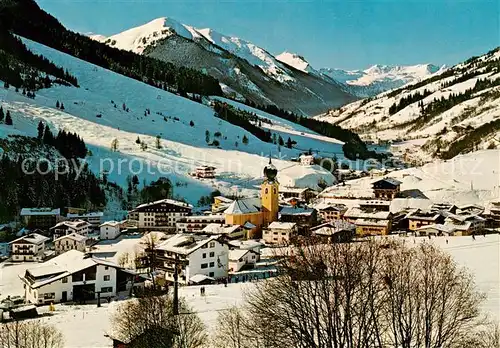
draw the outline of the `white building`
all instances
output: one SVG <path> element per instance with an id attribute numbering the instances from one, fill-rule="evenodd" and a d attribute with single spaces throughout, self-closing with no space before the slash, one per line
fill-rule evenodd
<path id="1" fill-rule="evenodd" d="M 228 254 L 229 250 L 228 245 L 224 242 L 220 236 L 203 236 L 180 234 L 176 234 L 156 247 L 157 257 L 163 261 L 163 268 L 165 271 L 165 277 L 167 281 L 173 281 L 175 262 L 178 262 L 181 269 L 178 280 L 179 282 L 187 285 L 192 277 L 196 275 L 204 275 L 215 279 L 227 277 L 228 271 Z"/>
<path id="2" fill-rule="evenodd" d="M 176 224 L 183 217 L 190 215 L 192 208 L 190 204 L 170 199 L 165 199 L 154 202 L 140 205 L 130 212 L 129 213 L 129 218 L 138 222 L 137 227 L 143 229 L 152 229 L 159 230 L 157 229 L 175 230 Z"/>
<path id="3" fill-rule="evenodd" d="M 292 237 L 297 234 L 297 227 L 296 223 L 292 222 L 281 222 L 275 221 L 268 225 L 266 230 L 263 231 L 263 237 L 264 241 L 268 244 L 289 244 Z"/>
<path id="4" fill-rule="evenodd" d="M 65 235 L 54 240 L 54 246 L 56 254 L 60 254 L 70 250 L 77 250 L 83 252 L 85 251 L 86 245 L 88 238 L 85 236 L 75 233 L 70 233 L 72 234 Z"/>
<path id="5" fill-rule="evenodd" d="M 107 221 L 99 226 L 100 230 L 100 238 L 101 240 L 114 239 L 120 235 L 123 226 L 123 222 L 111 221 Z"/>
<path id="6" fill-rule="evenodd" d="M 260 259 L 260 254 L 252 250 L 246 249 L 237 249 L 229 251 L 229 272 L 237 272 L 241 270 L 244 266 L 248 266 L 253 267 Z"/>
<path id="7" fill-rule="evenodd" d="M 301 165 L 313 165 L 314 163 L 315 157 L 312 155 L 302 155 L 299 157 Z"/>
<path id="8" fill-rule="evenodd" d="M 37 233 L 33 233 L 28 235 L 21 237 L 9 243 L 12 249 L 11 253 L 13 261 L 40 261 L 44 259 L 45 243 L 51 239 Z"/>
<path id="9" fill-rule="evenodd" d="M 80 220 L 86 221 L 91 224 L 91 229 L 95 230 L 99 228 L 99 227 L 102 223 L 103 216 L 103 212 L 89 212 L 91 213 L 81 214 L 74 214 L 68 213 L 67 215 L 67 219 L 71 221 Z"/>
<path id="10" fill-rule="evenodd" d="M 70 250 L 36 267 L 28 269 L 23 274 L 19 276 L 25 285 L 25 297 L 27 301 L 36 304 L 46 304 L 58 302 L 92 300 L 97 298 L 97 292 L 100 292 L 101 299 L 110 296 L 115 296 L 120 292 L 129 291 L 133 285 L 138 285 L 139 280 L 136 276 L 135 272 L 124 269 L 114 263 L 90 257 L 77 250 Z"/>
<path id="11" fill-rule="evenodd" d="M 56 239 L 62 236 L 73 233 L 79 234 L 87 237 L 89 233 L 91 226 L 89 222 L 81 220 L 76 220 L 74 221 L 65 221 L 61 222 L 50 228 L 50 232 L 54 237 Z"/>
<path id="12" fill-rule="evenodd" d="M 176 231 L 179 233 L 191 232 L 200 231 L 204 229 L 207 225 L 215 223 L 216 224 L 221 224 L 225 222 L 225 217 L 221 213 L 216 215 L 204 215 L 186 216 L 179 219 L 176 224 Z"/>

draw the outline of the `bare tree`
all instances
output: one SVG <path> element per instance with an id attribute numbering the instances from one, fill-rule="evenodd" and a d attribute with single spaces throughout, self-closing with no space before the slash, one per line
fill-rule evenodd
<path id="1" fill-rule="evenodd" d="M 471 339 L 475 327 L 480 321 L 479 305 L 484 297 L 475 290 L 473 278 L 457 265 L 450 257 L 434 247 L 427 245 L 415 248 L 405 247 L 402 243 L 370 241 L 359 243 L 320 245 L 316 244 L 298 246 L 282 263 L 281 275 L 271 280 L 260 283 L 247 294 L 246 317 L 255 326 L 251 329 L 265 341 L 265 347 L 372 348 L 419 348 L 460 347 L 461 342 Z"/>
<path id="2" fill-rule="evenodd" d="M 44 324 L 38 321 L 15 321 L 0 325 L 0 348 L 62 348 L 64 345 L 64 341 L 63 336 L 57 329 L 50 325 Z"/>
<path id="3" fill-rule="evenodd" d="M 212 347 L 217 348 L 255 348 L 264 347 L 264 341 L 256 334 L 256 330 L 254 330 L 254 325 L 245 314 L 244 310 L 237 307 L 232 307 L 219 313 L 217 320 L 217 325 L 214 336 L 212 338 Z"/>
<path id="4" fill-rule="evenodd" d="M 150 342 L 153 336 L 157 338 L 161 336 L 164 343 L 171 341 L 170 347 L 177 348 L 194 348 L 201 347 L 206 343 L 207 339 L 204 325 L 196 314 L 192 312 L 183 299 L 180 302 L 180 314 L 175 316 L 173 313 L 173 302 L 171 296 L 148 296 L 124 302 L 118 306 L 117 310 L 113 313 L 111 318 L 113 335 L 126 342 L 135 342 L 137 348 L 143 348 L 136 342 Z M 145 341 L 141 340 L 145 335 L 150 336 Z M 147 343 L 144 347 L 148 347 Z"/>

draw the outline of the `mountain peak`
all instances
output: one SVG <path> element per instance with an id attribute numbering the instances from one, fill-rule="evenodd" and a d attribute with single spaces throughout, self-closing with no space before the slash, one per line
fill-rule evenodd
<path id="1" fill-rule="evenodd" d="M 304 72 L 309 73 L 313 72 L 314 70 L 310 65 L 308 61 L 302 56 L 298 54 L 289 52 L 288 51 L 284 51 L 284 52 L 276 56 L 276 59 L 281 62 L 286 64 L 298 70 L 300 70 Z"/>

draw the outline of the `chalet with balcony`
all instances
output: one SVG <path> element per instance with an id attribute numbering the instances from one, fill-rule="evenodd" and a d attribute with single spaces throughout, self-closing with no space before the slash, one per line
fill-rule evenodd
<path id="1" fill-rule="evenodd" d="M 165 270 L 165 279 L 173 283 L 176 264 L 178 272 L 178 282 L 187 285 L 189 284 L 192 277 L 197 275 L 201 275 L 216 279 L 226 278 L 228 273 L 228 255 L 229 249 L 228 245 L 221 236 L 205 236 L 179 233 L 172 236 L 157 246 L 156 245 L 155 252 L 157 260 L 162 263 L 160 269 Z"/>
<path id="2" fill-rule="evenodd" d="M 335 204 L 321 203 L 314 207 L 317 210 L 320 220 L 324 222 L 330 222 L 342 219 L 344 214 L 348 209 L 346 205 L 342 204 Z"/>
<path id="3" fill-rule="evenodd" d="M 290 244 L 291 241 L 297 236 L 298 228 L 297 224 L 294 222 L 283 222 L 273 221 L 263 232 L 263 239 L 267 244 L 284 245 Z"/>
<path id="4" fill-rule="evenodd" d="M 37 233 L 33 233 L 19 238 L 9 243 L 11 247 L 11 252 L 12 260 L 21 262 L 24 261 L 39 261 L 43 260 L 45 256 L 44 254 L 46 247 L 46 243 L 51 239 L 49 238 Z"/>
<path id="5" fill-rule="evenodd" d="M 54 239 L 60 238 L 59 237 L 74 233 L 87 237 L 90 231 L 91 225 L 89 222 L 81 220 L 77 220 L 73 221 L 63 221 L 50 228 L 50 233 Z"/>
<path id="6" fill-rule="evenodd" d="M 134 271 L 124 269 L 115 263 L 87 256 L 82 252 L 75 250 L 70 250 L 36 267 L 27 269 L 20 277 L 24 284 L 26 301 L 38 305 L 70 301 L 80 302 L 97 299 L 99 293 L 101 298 L 117 296 L 121 292 L 129 291 L 132 286 L 143 286 L 143 279 L 137 277 Z"/>
<path id="7" fill-rule="evenodd" d="M 137 228 L 144 230 L 166 230 L 175 231 L 176 223 L 182 218 L 190 215 L 193 207 L 190 204 L 170 199 L 164 199 L 154 202 L 140 205 L 129 213 L 130 218 L 137 221 Z"/>
<path id="8" fill-rule="evenodd" d="M 57 254 L 61 254 L 70 250 L 76 250 L 81 252 L 85 252 L 87 244 L 88 237 L 81 235 L 77 233 L 72 233 L 67 235 L 64 235 L 54 240 L 54 247 Z"/>
<path id="9" fill-rule="evenodd" d="M 176 229 L 177 233 L 181 233 L 198 232 L 202 230 L 206 227 L 211 224 L 225 224 L 225 217 L 221 213 L 217 215 L 206 215 L 186 216 L 179 219 L 176 224 Z"/>
<path id="10" fill-rule="evenodd" d="M 400 191 L 401 182 L 393 178 L 383 178 L 372 183 L 372 186 L 375 198 L 379 199 L 383 199 L 390 200 L 394 199 Z"/>
<path id="11" fill-rule="evenodd" d="M 444 216 L 439 212 L 428 210 L 417 209 L 413 210 L 406 215 L 406 219 L 408 220 L 408 229 L 411 231 L 416 231 L 423 226 L 428 225 L 440 224 L 444 222 Z"/>

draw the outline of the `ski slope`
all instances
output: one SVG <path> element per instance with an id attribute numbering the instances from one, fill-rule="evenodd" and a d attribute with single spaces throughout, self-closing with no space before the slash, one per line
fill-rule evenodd
<path id="1" fill-rule="evenodd" d="M 93 154 L 88 160 L 91 169 L 99 174 L 104 170 L 109 171 L 109 180 L 125 186 L 127 176 L 137 174 L 141 182 L 155 179 L 161 176 L 168 176 L 176 185 L 173 192 L 194 203 L 202 196 L 216 189 L 229 193 L 250 194 L 262 175 L 262 170 L 270 155 L 281 158 L 274 161 L 278 169 L 291 166 L 287 160 L 300 154 L 300 150 L 281 147 L 279 154 L 277 145 L 263 142 L 244 130 L 214 116 L 214 111 L 209 106 L 198 103 L 112 72 L 29 40 L 23 39 L 24 43 L 35 53 L 43 55 L 56 64 L 63 67 L 78 78 L 79 88 L 56 85 L 50 88 L 38 91 L 34 101 L 11 89 L 0 89 L 0 100 L 5 110 L 11 111 L 14 122 L 13 127 L 1 126 L 0 133 L 36 135 L 36 126 L 41 119 L 53 129 L 62 129 L 78 133 L 85 140 Z M 304 149 L 320 146 L 325 149 L 339 149 L 339 144 L 335 140 L 308 133 L 305 128 L 267 114 L 277 125 L 284 137 L 289 135 L 298 142 L 297 146 Z M 217 167 L 218 179 L 199 181 L 191 178 L 188 174 L 200 165 L 211 165 Z M 109 147 L 114 138 L 119 140 L 118 152 L 112 152 Z M 205 140 L 208 131 L 210 144 L 215 138 L 221 143 L 219 147 L 209 146 Z M 148 147 L 144 152 L 136 141 L 138 136 Z M 157 135 L 161 138 L 161 149 L 155 148 Z M 61 110 L 55 107 L 57 101 L 64 103 L 65 109 Z M 243 135 L 249 139 L 248 145 L 242 143 Z M 220 137 L 214 137 L 219 131 Z"/>

